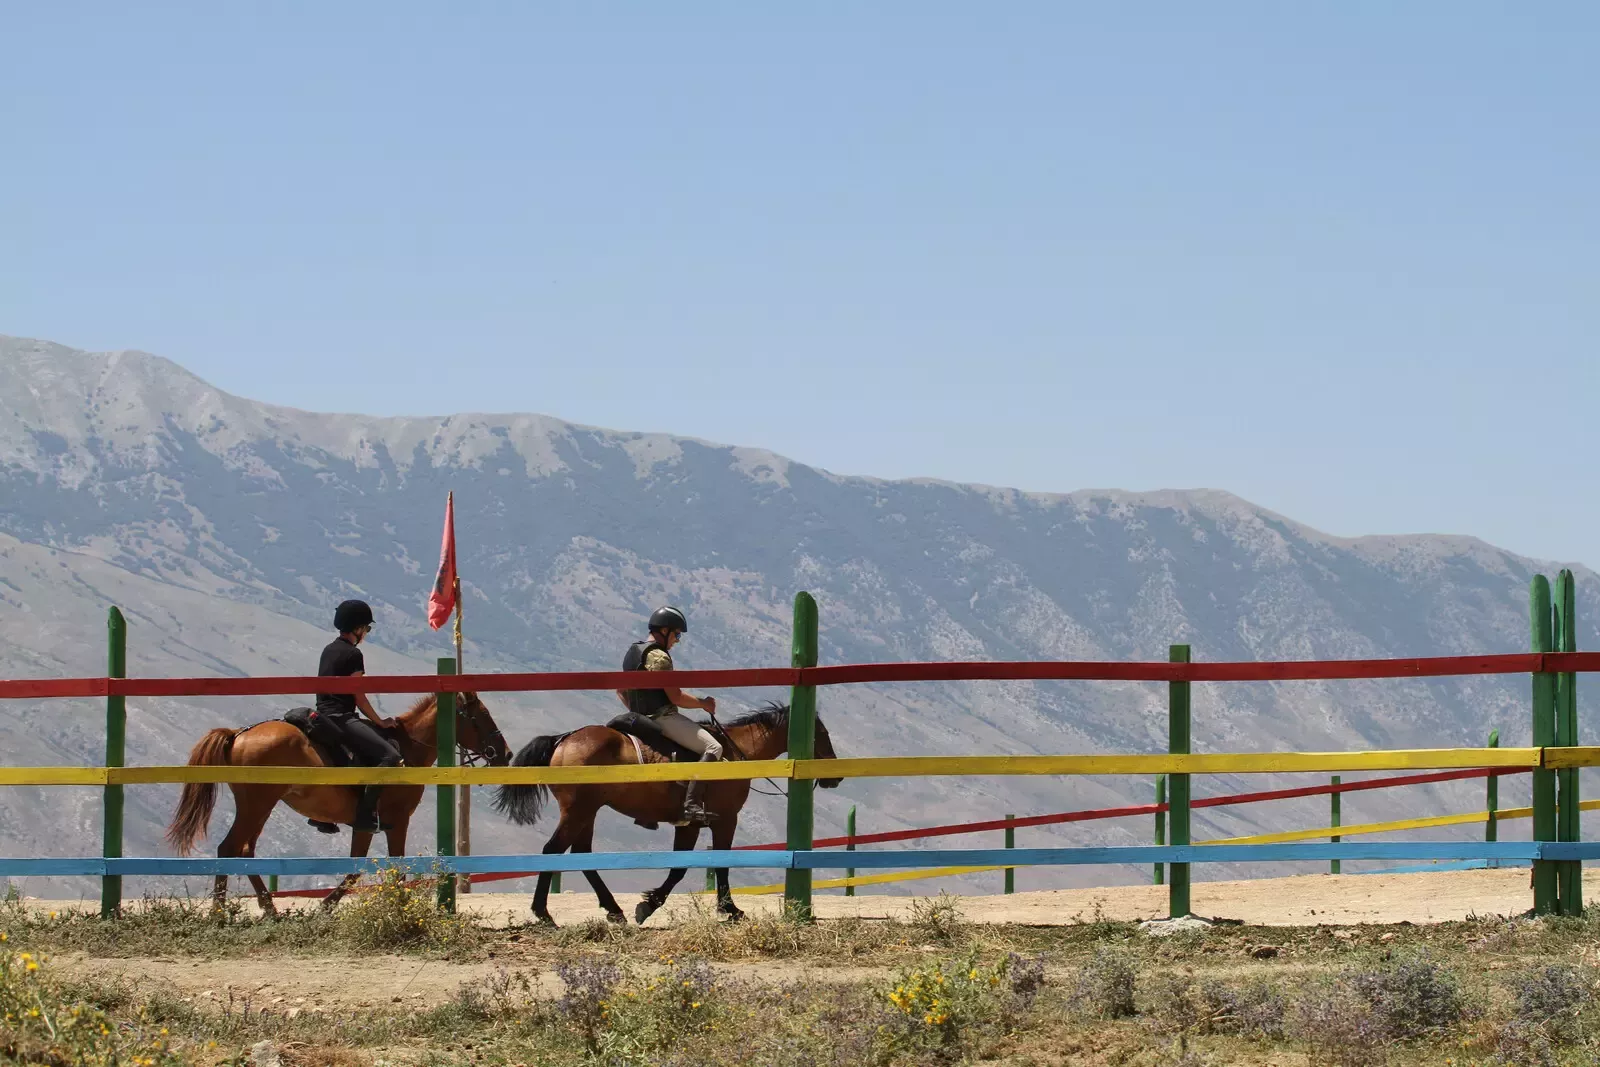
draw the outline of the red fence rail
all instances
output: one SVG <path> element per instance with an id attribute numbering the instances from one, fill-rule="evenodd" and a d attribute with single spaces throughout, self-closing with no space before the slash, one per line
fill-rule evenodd
<path id="1" fill-rule="evenodd" d="M 1418 678 L 1485 675 L 1581 673 L 1600 672 L 1600 651 L 1360 660 L 1184 663 L 1092 661 L 988 662 L 977 661 L 858 664 L 808 668 L 769 668 L 675 672 L 675 685 L 698 688 L 783 687 L 934 681 L 1095 681 L 1224 682 Z M 368 676 L 357 679 L 304 676 L 236 678 L 94 678 L 0 680 L 0 699 L 95 697 L 173 697 L 301 695 L 311 693 L 426 693 L 447 690 L 481 692 L 536 692 L 626 689 L 638 684 L 637 672 L 586 672 Z"/>

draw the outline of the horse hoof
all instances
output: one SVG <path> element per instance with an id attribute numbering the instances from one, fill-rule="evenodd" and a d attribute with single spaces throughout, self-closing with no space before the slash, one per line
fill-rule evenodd
<path id="1" fill-rule="evenodd" d="M 547 914 L 535 914 L 535 924 L 541 928 L 550 929 L 557 929 L 557 924 L 553 918 Z"/>
<path id="2" fill-rule="evenodd" d="M 628 921 L 625 914 L 620 910 L 608 912 L 606 916 L 607 922 L 616 925 L 618 924 L 626 926 Z"/>
<path id="3" fill-rule="evenodd" d="M 642 926 L 653 913 L 657 909 L 642 901 L 636 905 L 634 912 L 634 917 L 636 924 Z"/>
<path id="4" fill-rule="evenodd" d="M 720 908 L 719 911 L 730 923 L 736 923 L 742 921 L 745 917 L 745 913 L 740 909 L 731 906 L 726 908 Z"/>

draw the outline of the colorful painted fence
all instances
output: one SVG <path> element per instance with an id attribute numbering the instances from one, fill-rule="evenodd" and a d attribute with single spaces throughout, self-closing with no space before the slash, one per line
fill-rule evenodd
<path id="1" fill-rule="evenodd" d="M 1554 601 L 1546 578 L 1535 577 L 1530 596 L 1533 648 L 1528 654 L 1347 661 L 1192 663 L 1188 646 L 1173 646 L 1168 663 L 918 663 L 817 666 L 817 610 L 809 593 L 796 596 L 791 667 L 678 673 L 682 687 L 790 687 L 789 759 L 756 762 L 581 768 L 458 768 L 453 764 L 455 692 L 608 690 L 631 686 L 637 677 L 620 671 L 455 676 L 455 661 L 441 658 L 437 675 L 340 679 L 303 677 L 126 679 L 126 627 L 119 611 L 111 609 L 108 675 L 104 678 L 0 681 L 0 699 L 102 696 L 107 700 L 107 748 L 104 768 L 0 768 L 0 785 L 90 785 L 105 789 L 105 824 L 100 858 L 0 858 L 0 876 L 94 874 L 103 878 L 102 913 L 117 914 L 123 875 L 292 874 L 328 875 L 397 865 L 407 870 L 441 869 L 451 873 L 540 872 L 571 868 L 573 859 L 562 856 L 455 856 L 454 786 L 780 777 L 802 782 L 821 778 L 1015 775 L 1166 775 L 1169 845 L 1144 846 L 850 852 L 850 865 L 881 871 L 929 864 L 946 868 L 1125 863 L 1168 864 L 1170 913 L 1189 913 L 1190 863 L 1367 859 L 1524 860 L 1533 862 L 1535 911 L 1581 911 L 1581 860 L 1600 857 L 1600 846 L 1578 842 L 1577 767 L 1600 765 L 1600 748 L 1577 747 L 1576 675 L 1600 669 L 1600 654 L 1576 652 L 1572 575 L 1562 572 Z M 975 680 L 1159 681 L 1168 685 L 1169 751 L 1163 755 L 893 757 L 820 761 L 813 758 L 817 686 Z M 1190 689 L 1194 683 L 1441 677 L 1522 673 L 1531 677 L 1533 746 L 1320 753 L 1191 753 Z M 1192 843 L 1190 831 L 1191 774 L 1402 770 L 1491 772 L 1527 769 L 1534 776 L 1531 842 L 1318 842 Z M 122 856 L 122 790 L 126 785 L 196 781 L 436 785 L 439 857 L 395 861 L 352 858 L 190 859 Z M 313 692 L 438 693 L 441 767 L 361 769 L 123 766 L 127 697 L 296 695 Z M 811 788 L 792 788 L 788 796 L 787 837 L 782 849 L 584 854 L 583 867 L 598 870 L 722 867 L 781 869 L 785 895 L 792 904 L 808 909 L 815 869 L 840 866 L 841 855 L 816 847 Z M 453 882 L 445 878 L 443 900 L 453 907 Z M 1359 834 L 1358 827 L 1338 827 L 1340 837 Z M 1326 837 L 1327 829 L 1294 832 Z"/>

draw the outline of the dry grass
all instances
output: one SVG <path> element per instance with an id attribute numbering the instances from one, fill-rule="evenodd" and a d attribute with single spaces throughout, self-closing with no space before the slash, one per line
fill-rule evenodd
<path id="1" fill-rule="evenodd" d="M 102 1013 L 109 1031 L 163 1044 L 144 1058 L 208 1064 L 240 1061 L 258 1041 L 272 1042 L 286 1067 L 432 1063 L 664 1065 L 755 1062 L 781 1067 L 950 1063 L 1176 1065 L 1277 1063 L 1574 1064 L 1600 1062 L 1600 920 L 1479 919 L 1433 927 L 1255 929 L 1225 926 L 1158 940 L 1120 922 L 1038 929 L 968 924 L 950 899 L 924 902 L 907 922 L 850 920 L 809 924 L 768 917 L 729 925 L 705 913 L 663 930 L 588 924 L 552 931 L 534 927 L 488 930 L 436 912 L 430 895 L 395 888 L 331 918 L 309 915 L 262 922 L 236 914 L 215 919 L 196 907 L 150 902 L 119 923 L 2 909 L 8 1006 L 33 997 L 53 1021 L 74 1010 Z M 152 983 L 70 982 L 26 965 L 63 949 L 127 958 L 141 955 L 275 958 L 354 948 L 423 953 L 442 962 L 494 959 L 492 977 L 464 985 L 449 1002 L 432 1008 L 334 1009 L 290 1017 L 239 998 L 200 1002 Z M 18 1023 L 9 1007 L 7 1056 L 43 1062 L 112 1062 L 102 1051 L 52 1050 L 49 1026 Z M 810 976 L 829 964 L 839 969 L 826 983 Z"/>

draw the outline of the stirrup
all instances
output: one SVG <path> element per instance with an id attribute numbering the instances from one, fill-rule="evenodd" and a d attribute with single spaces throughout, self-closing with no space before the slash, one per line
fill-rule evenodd
<path id="1" fill-rule="evenodd" d="M 702 806 L 693 810 L 685 809 L 674 825 L 681 827 L 692 826 L 709 827 L 716 817 L 715 813 L 709 811 Z"/>
<path id="2" fill-rule="evenodd" d="M 340 828 L 337 824 L 313 819 L 307 819 L 309 825 L 324 834 L 332 835 L 340 833 Z"/>

